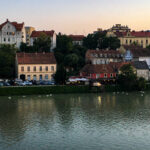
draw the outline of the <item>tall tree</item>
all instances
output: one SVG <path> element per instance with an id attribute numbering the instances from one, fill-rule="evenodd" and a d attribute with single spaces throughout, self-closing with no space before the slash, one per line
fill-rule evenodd
<path id="1" fill-rule="evenodd" d="M 0 45 L 0 78 L 5 79 L 11 79 L 15 77 L 15 54 L 17 50 L 14 46 L 15 45 Z"/>

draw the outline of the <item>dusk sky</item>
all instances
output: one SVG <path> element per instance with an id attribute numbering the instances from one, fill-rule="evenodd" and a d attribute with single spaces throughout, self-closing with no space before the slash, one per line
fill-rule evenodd
<path id="1" fill-rule="evenodd" d="M 68 34 L 86 34 L 92 32 L 98 28 L 107 29 L 114 25 L 118 23 L 123 25 L 127 25 L 133 30 L 150 30 L 150 0 L 1 0 L 0 19 L 0 23 L 3 23 L 7 18 L 11 21 L 24 22 L 26 26 L 32 26 L 36 28 L 36 30 L 49 30 L 54 29 L 57 33 L 60 32 Z"/>

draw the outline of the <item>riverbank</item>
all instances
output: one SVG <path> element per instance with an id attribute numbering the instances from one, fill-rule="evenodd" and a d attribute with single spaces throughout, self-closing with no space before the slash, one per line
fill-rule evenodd
<path id="1" fill-rule="evenodd" d="M 0 87 L 0 96 L 12 96 L 17 95 L 34 95 L 41 94 L 39 95 L 50 94 L 62 94 L 79 93 L 92 93 L 109 92 L 127 91 L 129 91 L 124 89 L 119 86 L 113 85 L 115 86 L 109 85 L 105 85 L 107 86 L 97 87 L 93 87 L 89 88 L 89 86 L 37 86 L 19 87 Z M 150 90 L 150 84 L 148 84 L 145 90 Z"/>

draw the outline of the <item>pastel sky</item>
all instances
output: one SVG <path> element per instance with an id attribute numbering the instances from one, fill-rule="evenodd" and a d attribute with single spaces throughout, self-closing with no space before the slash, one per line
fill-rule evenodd
<path id="1" fill-rule="evenodd" d="M 68 34 L 86 34 L 92 32 L 98 28 L 108 29 L 114 24 L 121 23 L 119 24 L 127 25 L 134 30 L 150 30 L 150 0 L 0 0 L 0 23 L 3 23 L 7 18 L 11 21 L 24 22 L 26 26 L 34 26 L 38 30 L 49 30 L 54 29 L 57 33 L 60 32 Z"/>

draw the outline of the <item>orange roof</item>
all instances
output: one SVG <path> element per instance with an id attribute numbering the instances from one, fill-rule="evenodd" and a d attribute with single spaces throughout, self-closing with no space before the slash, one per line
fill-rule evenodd
<path id="1" fill-rule="evenodd" d="M 121 37 L 128 36 L 129 33 L 129 36 L 137 37 L 150 37 L 150 32 L 148 31 L 133 31 L 131 32 L 115 32 L 115 34 L 119 37 Z"/>
<path id="2" fill-rule="evenodd" d="M 16 54 L 17 58 L 17 60 L 18 64 L 56 64 L 56 60 L 54 54 L 55 53 L 50 52 L 46 52 L 48 53 L 18 53 Z"/>
<path id="3" fill-rule="evenodd" d="M 74 41 L 82 41 L 84 37 L 84 35 L 69 35 L 70 38 Z"/>
<path id="4" fill-rule="evenodd" d="M 42 33 L 44 33 L 48 36 L 52 37 L 54 35 L 55 31 L 53 30 L 49 31 L 33 31 L 31 35 L 31 37 L 35 38 L 39 37 Z"/>
<path id="5" fill-rule="evenodd" d="M 7 18 L 7 21 L 0 25 L 0 31 L 3 27 L 3 26 L 7 24 L 8 23 L 12 24 L 16 29 L 17 31 L 21 31 L 24 25 L 24 23 L 10 22 Z"/>

